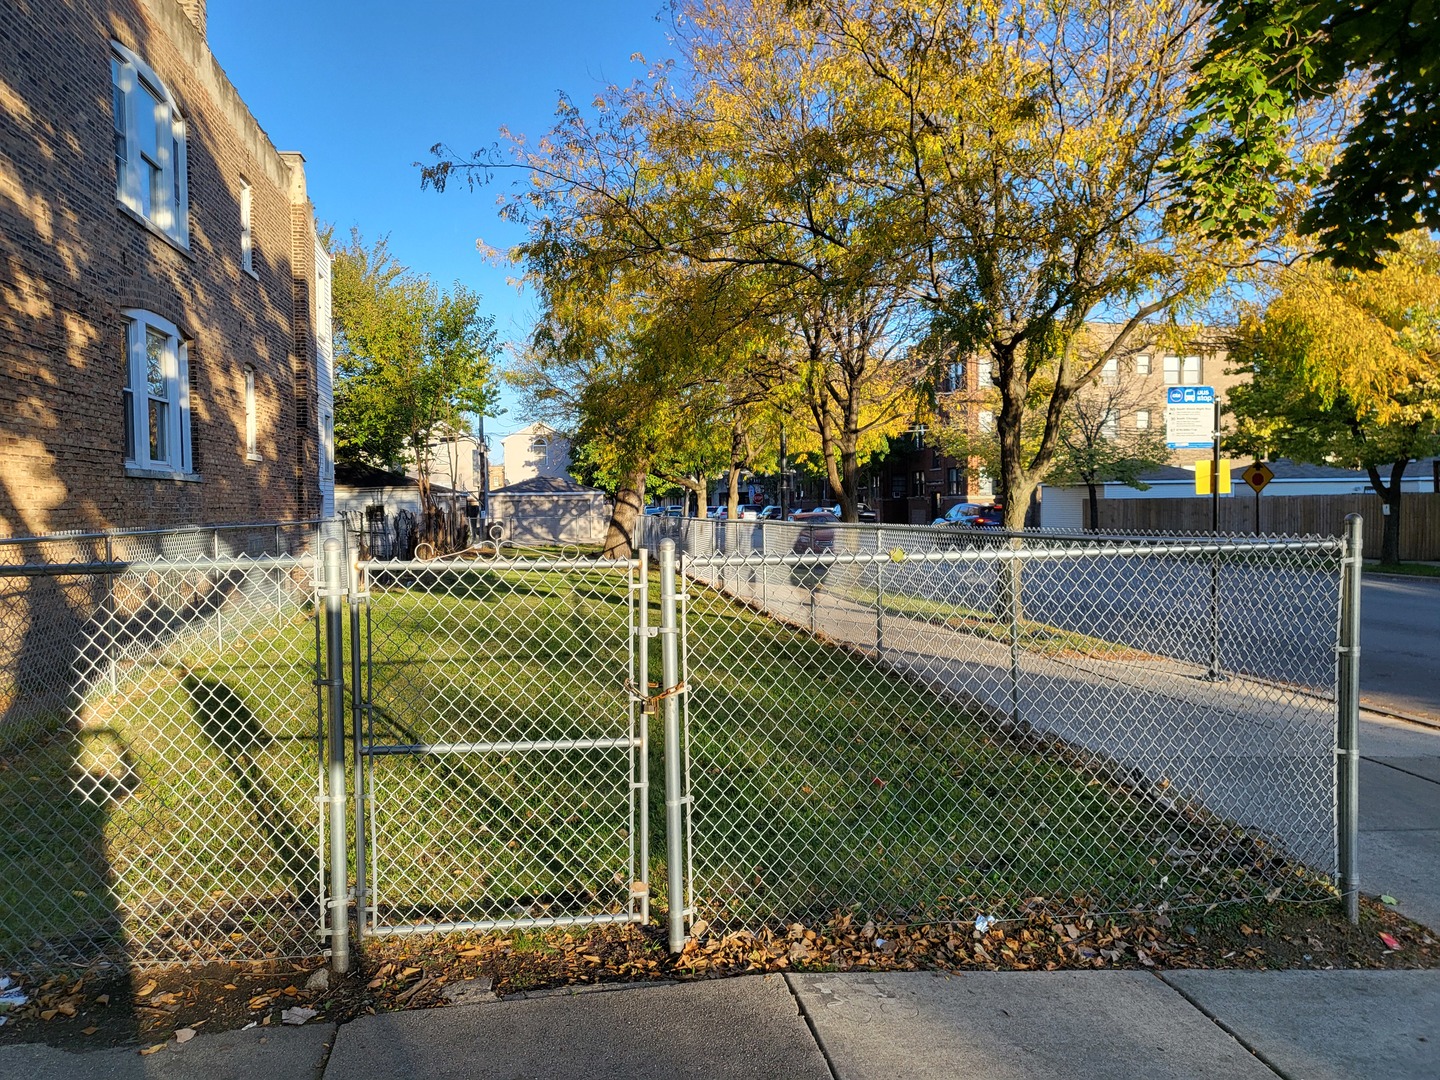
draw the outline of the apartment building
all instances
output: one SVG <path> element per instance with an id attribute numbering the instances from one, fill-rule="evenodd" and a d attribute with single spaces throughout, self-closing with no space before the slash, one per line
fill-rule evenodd
<path id="1" fill-rule="evenodd" d="M 329 257 L 317 239 L 302 155 L 275 149 L 207 46 L 205 0 L 72 0 L 64 4 L 0 6 L 0 324 L 0 537 L 80 530 L 305 518 L 330 512 L 333 496 Z"/>
<path id="2" fill-rule="evenodd" d="M 1116 405 L 1109 423 L 1118 434 L 1122 430 L 1164 429 L 1167 390 L 1172 386 L 1209 385 L 1224 399 L 1232 387 L 1249 376 L 1228 373 L 1225 350 L 1215 334 L 1201 328 L 1189 333 L 1143 335 L 1103 366 L 1095 386 L 1109 394 Z M 933 432 L 919 430 L 896 439 L 884 462 L 873 468 L 869 486 L 861 495 L 875 506 L 882 521 L 897 523 L 927 523 L 958 502 L 991 502 L 997 497 L 995 481 L 984 473 L 979 461 L 952 458 L 934 444 Z M 990 362 L 958 360 L 948 365 L 936 390 L 937 422 L 942 425 L 963 425 L 975 439 L 993 431 L 999 399 Z M 1081 346 L 1093 350 L 1118 328 L 1098 323 L 1087 327 L 1089 340 Z M 1172 452 L 1169 465 L 1192 464 L 1204 451 L 1185 450 Z"/>

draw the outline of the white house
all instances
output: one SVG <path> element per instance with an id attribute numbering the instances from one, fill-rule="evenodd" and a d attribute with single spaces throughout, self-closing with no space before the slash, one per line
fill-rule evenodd
<path id="1" fill-rule="evenodd" d="M 570 479 L 570 442 L 556 430 L 545 424 L 537 421 L 501 439 L 504 467 L 504 476 L 507 486 L 538 478 L 559 478 Z"/>

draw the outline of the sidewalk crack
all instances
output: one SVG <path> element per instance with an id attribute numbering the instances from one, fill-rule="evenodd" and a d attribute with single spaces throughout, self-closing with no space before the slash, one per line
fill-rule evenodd
<path id="1" fill-rule="evenodd" d="M 1154 971 L 1153 975 L 1233 1039 L 1257 1060 L 1282 1080 L 1304 1080 L 1287 1072 L 1270 1059 L 1261 1051 L 1249 1043 L 1236 1031 L 1179 986 L 1169 980 L 1163 971 Z"/>

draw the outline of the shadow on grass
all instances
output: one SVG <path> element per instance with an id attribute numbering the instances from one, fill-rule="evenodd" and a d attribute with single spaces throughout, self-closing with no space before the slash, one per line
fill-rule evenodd
<path id="1" fill-rule="evenodd" d="M 254 755 L 276 741 L 256 717 L 239 693 L 219 679 L 187 673 L 182 680 L 197 724 L 215 750 L 221 755 L 261 834 L 266 837 L 293 894 L 305 905 L 316 900 L 313 867 L 316 856 L 313 843 L 307 843 L 296 823 L 298 819 L 274 786 L 267 780 Z"/>

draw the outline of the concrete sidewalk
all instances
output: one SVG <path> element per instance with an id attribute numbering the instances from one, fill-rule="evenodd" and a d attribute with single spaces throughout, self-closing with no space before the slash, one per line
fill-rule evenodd
<path id="1" fill-rule="evenodd" d="M 35 1045 L 0 1047 L 0 1078 L 7 1080 L 225 1080 L 254 1077 L 270 1080 L 533 1080 L 581 1078 L 683 1077 L 830 1080 L 929 1077 L 1017 1080 L 1082 1077 L 1092 1080 L 1264 1080 L 1268 1078 L 1432 1080 L 1440 1073 L 1440 971 L 1325 972 L 1110 972 L 769 975 L 693 983 L 630 986 L 367 1017 L 343 1026 L 255 1030 L 203 1036 L 143 1058 L 132 1049 L 79 1055 Z"/>

